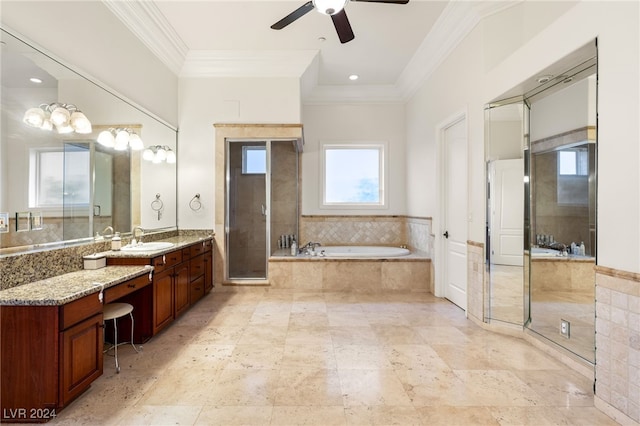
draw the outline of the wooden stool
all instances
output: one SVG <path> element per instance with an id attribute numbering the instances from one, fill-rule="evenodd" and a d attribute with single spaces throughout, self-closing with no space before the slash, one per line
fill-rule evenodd
<path id="1" fill-rule="evenodd" d="M 129 314 L 131 319 L 131 345 L 137 353 L 138 351 L 133 341 L 134 329 L 134 318 L 132 313 L 133 309 L 133 305 L 126 303 L 110 303 L 105 305 L 104 304 L 103 315 L 103 319 L 106 323 L 107 320 L 113 320 L 114 326 L 114 345 L 116 372 L 119 373 L 120 369 L 118 361 L 118 342 L 117 319 Z"/>

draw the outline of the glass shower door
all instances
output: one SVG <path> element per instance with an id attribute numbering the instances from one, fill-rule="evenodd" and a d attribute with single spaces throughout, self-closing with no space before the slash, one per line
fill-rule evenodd
<path id="1" fill-rule="evenodd" d="M 227 141 L 227 224 L 227 264 L 228 279 L 267 279 L 267 258 L 268 212 L 267 208 L 268 192 L 268 162 L 267 143 L 263 141 Z"/>

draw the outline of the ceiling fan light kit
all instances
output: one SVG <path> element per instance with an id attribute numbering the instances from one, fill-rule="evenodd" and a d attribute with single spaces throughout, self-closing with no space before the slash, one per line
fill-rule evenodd
<path id="1" fill-rule="evenodd" d="M 407 4 L 410 0 L 313 0 L 307 2 L 271 26 L 272 29 L 278 30 L 282 29 L 295 21 L 314 9 L 322 14 L 331 16 L 335 28 L 341 43 L 347 43 L 355 38 L 352 28 L 345 12 L 344 8 L 349 1 L 358 1 L 376 3 L 401 4 Z"/>

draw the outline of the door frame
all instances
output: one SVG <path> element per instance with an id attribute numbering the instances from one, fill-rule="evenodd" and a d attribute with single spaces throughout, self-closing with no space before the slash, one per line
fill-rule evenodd
<path id="1" fill-rule="evenodd" d="M 445 130 L 462 120 L 465 120 L 465 132 L 467 136 L 467 141 L 466 145 L 467 157 L 466 162 L 468 167 L 468 125 L 468 112 L 466 107 L 452 114 L 436 125 L 436 173 L 437 185 L 438 219 L 434 221 L 433 227 L 434 231 L 435 241 L 434 245 L 436 258 L 435 267 L 436 267 L 434 291 L 436 297 L 446 297 L 447 276 L 446 265 L 446 241 L 442 234 L 445 232 L 446 196 L 446 190 L 445 173 L 446 169 L 445 142 Z M 469 210 L 468 207 L 468 175 L 467 178 L 467 214 Z M 467 308 L 465 306 L 465 316 L 467 312 Z M 467 290 L 468 288 L 468 276 L 467 278 Z"/>

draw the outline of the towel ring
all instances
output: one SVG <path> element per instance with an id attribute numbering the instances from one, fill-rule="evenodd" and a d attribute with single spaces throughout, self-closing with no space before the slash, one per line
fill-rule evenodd
<path id="1" fill-rule="evenodd" d="M 163 202 L 160 198 L 160 194 L 159 193 L 154 197 L 156 198 L 151 204 L 152 209 L 155 211 L 159 211 L 163 209 Z"/>
<path id="2" fill-rule="evenodd" d="M 200 195 L 198 192 L 191 200 L 189 203 L 189 207 L 194 211 L 197 211 L 201 209 L 202 208 L 202 204 L 200 200 Z"/>

